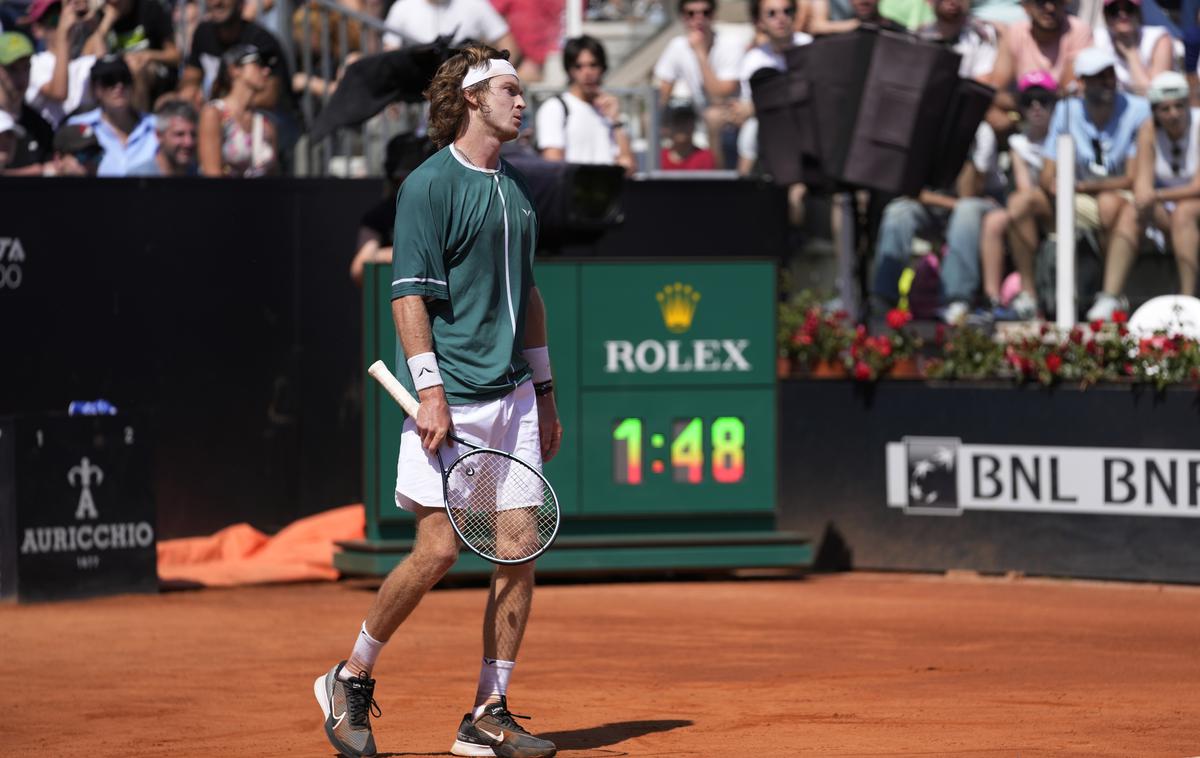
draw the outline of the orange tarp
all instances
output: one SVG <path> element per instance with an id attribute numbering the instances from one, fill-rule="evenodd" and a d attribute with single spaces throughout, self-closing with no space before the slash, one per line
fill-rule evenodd
<path id="1" fill-rule="evenodd" d="M 335 541 L 361 539 L 365 537 L 365 511 L 363 505 L 357 504 L 334 509 L 296 521 L 271 537 L 244 523 L 232 525 L 210 536 L 166 540 L 158 543 L 158 573 L 161 581 L 199 584 L 205 586 L 222 586 L 315 580 L 336 580 L 339 575 L 332 562 Z"/>

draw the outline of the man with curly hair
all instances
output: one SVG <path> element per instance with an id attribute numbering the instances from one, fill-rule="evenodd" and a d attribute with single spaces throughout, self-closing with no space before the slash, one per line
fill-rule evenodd
<path id="1" fill-rule="evenodd" d="M 440 67 L 425 95 L 430 102 L 429 135 L 441 149 L 408 176 L 398 196 L 394 238 L 392 303 L 399 344 L 409 371 L 396 371 L 408 390 L 420 399 L 419 415 L 405 420 L 398 463 L 396 504 L 415 515 L 416 537 L 411 553 L 385 578 L 348 657 L 314 682 L 314 691 L 324 714 L 326 735 L 337 750 L 352 757 L 375 754 L 370 715 L 379 716 L 371 671 L 382 648 L 423 597 L 456 562 L 459 546 L 443 504 L 441 473 L 434 455 L 451 429 L 472 444 L 505 450 L 536 465 L 556 455 L 562 434 L 555 403 L 546 338 L 546 310 L 531 274 L 538 222 L 525 183 L 500 155 L 500 146 L 518 136 L 525 104 L 521 84 L 507 54 L 482 44 L 466 47 Z M 507 709 L 506 693 L 531 607 L 534 579 L 533 564 L 498 566 L 492 578 L 483 624 L 483 657 L 473 709 L 462 717 L 451 751 L 456 755 L 531 758 L 555 755 L 555 744 L 527 733 Z"/>

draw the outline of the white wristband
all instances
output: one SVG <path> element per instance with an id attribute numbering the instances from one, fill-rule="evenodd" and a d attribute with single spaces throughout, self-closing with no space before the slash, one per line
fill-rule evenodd
<path id="1" fill-rule="evenodd" d="M 525 349 L 522 354 L 528 363 L 532 371 L 532 379 L 534 383 L 540 383 L 552 380 L 552 374 L 550 360 L 547 346 Z"/>
<path id="2" fill-rule="evenodd" d="M 425 388 L 444 384 L 433 352 L 425 352 L 406 359 L 415 389 L 419 391 Z"/>

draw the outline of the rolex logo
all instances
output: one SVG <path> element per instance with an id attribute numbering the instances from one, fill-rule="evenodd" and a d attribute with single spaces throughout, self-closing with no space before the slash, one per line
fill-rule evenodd
<path id="1" fill-rule="evenodd" d="M 677 282 L 665 286 L 656 296 L 662 315 L 664 323 L 668 330 L 674 333 L 681 333 L 687 331 L 691 327 L 697 304 L 701 297 L 700 293 L 694 290 L 691 285 Z"/>

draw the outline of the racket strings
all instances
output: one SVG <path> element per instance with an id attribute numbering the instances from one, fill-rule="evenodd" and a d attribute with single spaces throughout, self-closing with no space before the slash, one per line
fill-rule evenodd
<path id="1" fill-rule="evenodd" d="M 518 561 L 538 555 L 556 535 L 559 519 L 557 503 L 552 489 L 537 471 L 524 462 L 493 451 L 482 450 L 466 454 L 454 463 L 447 475 L 447 501 L 451 517 L 460 536 L 470 547 L 483 555 L 504 561 Z"/>

